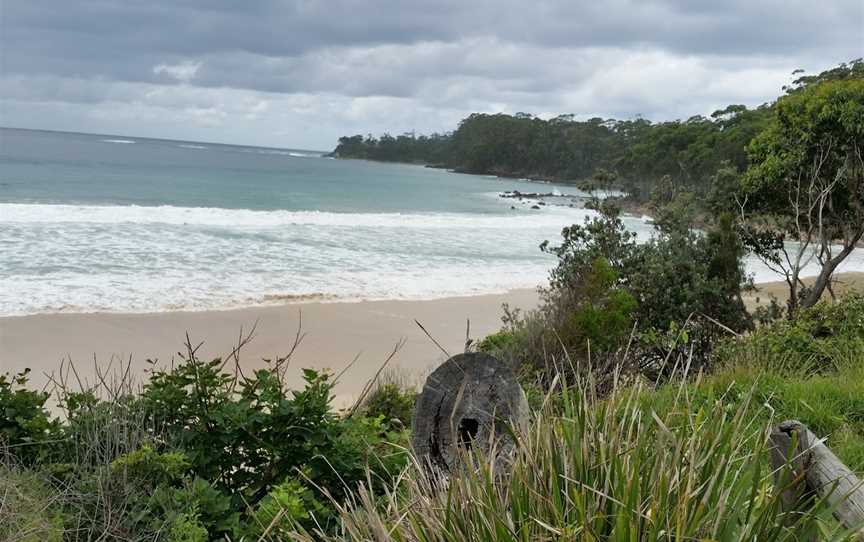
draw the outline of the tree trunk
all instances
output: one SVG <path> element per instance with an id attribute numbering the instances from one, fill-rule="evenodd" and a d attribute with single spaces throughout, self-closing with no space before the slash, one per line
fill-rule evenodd
<path id="1" fill-rule="evenodd" d="M 834 272 L 839 265 L 855 248 L 857 243 L 863 236 L 859 233 L 853 241 L 845 246 L 841 252 L 835 257 L 827 261 L 823 266 L 812 288 L 806 298 L 801 302 L 800 307 L 805 308 L 811 307 L 818 302 L 829 284 L 832 276 Z"/>

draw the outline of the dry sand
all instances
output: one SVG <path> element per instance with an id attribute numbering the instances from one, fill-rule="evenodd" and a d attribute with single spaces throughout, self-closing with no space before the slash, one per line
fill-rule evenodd
<path id="1" fill-rule="evenodd" d="M 783 306 L 785 306 L 785 301 L 788 297 L 788 284 L 784 281 L 756 284 L 757 290 L 744 297 L 745 303 L 750 310 L 758 306 L 770 304 L 772 296 Z M 839 273 L 835 276 L 837 281 L 833 289 L 837 295 L 841 295 L 853 289 L 860 291 L 864 291 L 864 272 L 848 272 L 846 273 Z M 802 279 L 805 284 L 811 285 L 816 278 L 810 277 Z"/>
<path id="2" fill-rule="evenodd" d="M 470 336 L 476 340 L 500 328 L 503 302 L 524 309 L 534 308 L 538 300 L 537 291 L 516 290 L 506 294 L 460 297 L 423 301 L 382 301 L 310 303 L 220 311 L 131 314 L 51 314 L 0 318 L 0 373 L 32 368 L 32 385 L 41 386 L 48 382 L 47 374 L 56 373 L 63 359 L 72 359 L 82 379 L 92 382 L 95 374 L 94 361 L 104 367 L 113 359 L 113 367 L 120 366 L 119 360 L 130 360 L 133 373 L 140 379 L 148 368 L 147 359 L 158 359 L 160 363 L 169 363 L 182 350 L 186 331 L 194 342 L 204 341 L 199 351 L 201 359 L 225 356 L 237 342 L 241 327 L 248 331 L 257 321 L 255 337 L 241 352 L 242 368 L 247 369 L 264 366 L 262 359 L 287 354 L 293 343 L 302 312 L 303 341 L 293 356 L 288 378 L 298 385 L 303 367 L 340 371 L 359 355 L 356 363 L 346 372 L 336 387 L 337 404 L 349 404 L 401 340 L 406 341 L 391 363 L 418 378 L 444 360 L 445 356 L 413 321 L 418 319 L 447 352 L 458 353 L 464 349 L 467 319 L 471 321 Z M 749 296 L 746 301 L 751 308 L 774 295 L 782 303 L 787 292 L 784 281 L 760 284 L 758 292 Z M 864 273 L 841 274 L 837 293 L 853 288 L 864 289 Z"/>
<path id="3" fill-rule="evenodd" d="M 400 340 L 406 341 L 392 361 L 393 366 L 405 369 L 414 375 L 421 375 L 445 360 L 445 355 L 413 321 L 418 320 L 448 353 L 464 351 L 466 323 L 470 318 L 470 336 L 477 340 L 501 327 L 502 303 L 525 309 L 534 308 L 538 299 L 537 291 L 516 290 L 506 294 L 473 296 L 421 301 L 375 301 L 295 304 L 221 311 L 177 312 L 138 314 L 50 314 L 0 318 L 0 373 L 32 368 L 32 385 L 40 386 L 48 382 L 47 374 L 56 373 L 63 359 L 72 359 L 81 377 L 93 382 L 95 373 L 94 361 L 104 367 L 114 358 L 113 367 L 120 366 L 118 359 L 131 360 L 131 371 L 140 378 L 148 367 L 147 358 L 167 363 L 182 350 L 186 331 L 194 342 L 205 341 L 198 352 L 203 360 L 228 354 L 237 342 L 241 327 L 248 331 L 257 321 L 255 337 L 240 353 L 243 370 L 265 365 L 261 360 L 286 354 L 292 346 L 302 313 L 303 341 L 295 353 L 287 376 L 292 383 L 301 383 L 301 368 L 328 368 L 337 373 L 359 355 L 356 363 L 346 372 L 336 387 L 337 403 L 343 405 L 351 401 L 378 369 Z"/>

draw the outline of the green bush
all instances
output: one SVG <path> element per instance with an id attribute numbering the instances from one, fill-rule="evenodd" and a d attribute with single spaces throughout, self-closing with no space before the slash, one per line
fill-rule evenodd
<path id="1" fill-rule="evenodd" d="M 339 414 L 331 405 L 332 383 L 328 374 L 306 370 L 302 389 L 289 389 L 282 377 L 285 360 L 247 375 L 225 371 L 223 361 L 200 362 L 190 347 L 188 357 L 167 370 L 154 369 L 148 382 L 138 392 L 125 382 L 116 389 L 60 390 L 58 402 L 67 414 L 63 420 L 53 419 L 46 407 L 48 395 L 26 390 L 26 373 L 12 378 L 0 377 L 0 426 L 3 430 L 3 453 L 15 464 L 26 464 L 28 475 L 45 487 L 58 514 L 50 524 L 59 533 L 74 528 L 75 540 L 95 540 L 100 538 L 192 541 L 261 536 L 263 519 L 285 518 L 267 534 L 274 537 L 285 530 L 286 521 L 326 530 L 336 528 L 336 513 L 327 497 L 340 499 L 362 482 L 372 479 L 381 491 L 405 464 L 406 431 L 398 423 L 376 416 Z M 400 398 L 399 413 L 404 416 L 404 398 Z"/>
<path id="2" fill-rule="evenodd" d="M 393 379 L 389 381 L 384 381 L 375 386 L 375 387 L 364 400 L 363 405 L 364 414 L 368 417 L 373 418 L 380 417 L 387 424 L 397 429 L 404 428 L 410 428 L 412 422 L 416 397 L 416 390 L 406 386 L 404 382 L 399 382 Z"/>
<path id="3" fill-rule="evenodd" d="M 668 211 L 657 221 L 653 238 L 637 244 L 634 234 L 627 231 L 614 204 L 598 204 L 599 215 L 563 230 L 561 244 L 554 247 L 545 242 L 540 248 L 558 257 L 558 265 L 550 272 L 550 287 L 543 291 L 541 308 L 526 314 L 505 312 L 504 331 L 481 342 L 480 347 L 533 375 L 538 371 L 546 371 L 545 382 L 551 382 L 550 376 L 572 367 L 595 368 L 600 388 L 608 387 L 613 371 L 622 369 L 657 380 L 666 379 L 677 363 L 685 360 L 695 368 L 707 367 L 713 359 L 711 353 L 716 342 L 731 333 L 752 329 L 753 323 L 744 306 L 741 295 L 742 289 L 749 287 L 741 264 L 744 250 L 729 216 L 722 216 L 705 234 L 691 230 L 685 213 Z M 673 205 L 685 205 L 677 197 Z"/>
<path id="4" fill-rule="evenodd" d="M 62 542 L 64 526 L 69 518 L 65 516 L 58 498 L 58 492 L 35 472 L 20 467 L 8 462 L 4 465 L 0 465 L 0 526 L 0 540 L 23 542 Z"/>
<path id="5" fill-rule="evenodd" d="M 837 302 L 823 301 L 812 307 L 797 311 L 793 318 L 774 321 L 741 338 L 727 340 L 719 347 L 717 356 L 720 363 L 735 365 L 743 363 L 754 363 L 761 368 L 794 374 L 801 373 L 835 371 L 848 366 L 860 365 L 864 355 L 864 294 L 850 293 Z"/>
<path id="6" fill-rule="evenodd" d="M 0 450 L 5 448 L 14 449 L 14 455 L 20 461 L 31 463 L 45 456 L 49 443 L 57 437 L 59 426 L 56 420 L 52 420 L 45 406 L 50 396 L 47 392 L 28 390 L 26 386 L 30 370 L 26 368 L 23 372 L 14 375 L 0 374 Z"/>

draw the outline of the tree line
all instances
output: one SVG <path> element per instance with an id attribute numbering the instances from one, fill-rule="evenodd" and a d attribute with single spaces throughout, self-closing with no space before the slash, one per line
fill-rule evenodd
<path id="1" fill-rule="evenodd" d="M 687 120 L 653 123 L 645 119 L 625 120 L 594 118 L 584 121 L 576 120 L 573 115 L 563 115 L 547 120 L 525 113 L 512 115 L 475 113 L 464 119 L 453 133 L 425 135 L 404 134 L 395 137 L 389 134 L 378 137 L 357 135 L 341 137 L 333 153 L 336 157 L 419 163 L 471 173 L 582 183 L 602 183 L 624 189 L 637 198 L 647 198 L 651 187 L 666 177 L 676 184 L 692 186 L 707 185 L 721 164 L 728 163 L 742 171 L 747 165 L 746 144 L 765 127 L 770 117 L 771 106 L 764 105 L 752 110 L 743 105 L 731 105 L 707 117 L 695 116 Z"/>
<path id="2" fill-rule="evenodd" d="M 833 296 L 832 281 L 837 268 L 864 240 L 864 61 L 857 59 L 809 77 L 796 71 L 797 78 L 776 101 L 753 108 L 733 104 L 706 117 L 697 115 L 686 120 L 654 123 L 644 119 L 622 120 L 596 118 L 581 121 L 568 114 L 546 120 L 529 114 L 473 114 L 461 121 L 455 132 L 428 136 L 400 135 L 342 137 L 333 154 L 338 157 L 417 162 L 462 172 L 572 182 L 583 188 L 618 188 L 628 193 L 627 199 L 652 215 L 658 223 L 674 221 L 685 230 L 697 224 L 707 231 L 721 223 L 728 224 L 738 243 L 780 274 L 788 284 L 787 314 L 815 304 L 826 291 Z M 820 268 L 814 285 L 804 284 L 801 271 L 812 262 Z"/>

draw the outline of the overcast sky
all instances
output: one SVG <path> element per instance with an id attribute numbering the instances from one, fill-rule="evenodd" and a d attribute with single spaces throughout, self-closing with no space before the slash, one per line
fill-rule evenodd
<path id="1" fill-rule="evenodd" d="M 341 134 L 448 131 L 470 112 L 527 112 L 547 116 L 573 112 L 579 119 L 593 116 L 663 120 L 706 114 L 729 103 L 759 104 L 775 98 L 796 67 L 812 73 L 864 55 L 864 0 L 445 0 L 427 1 L 295 0 L 0 0 L 0 125 L 328 150 Z"/>

